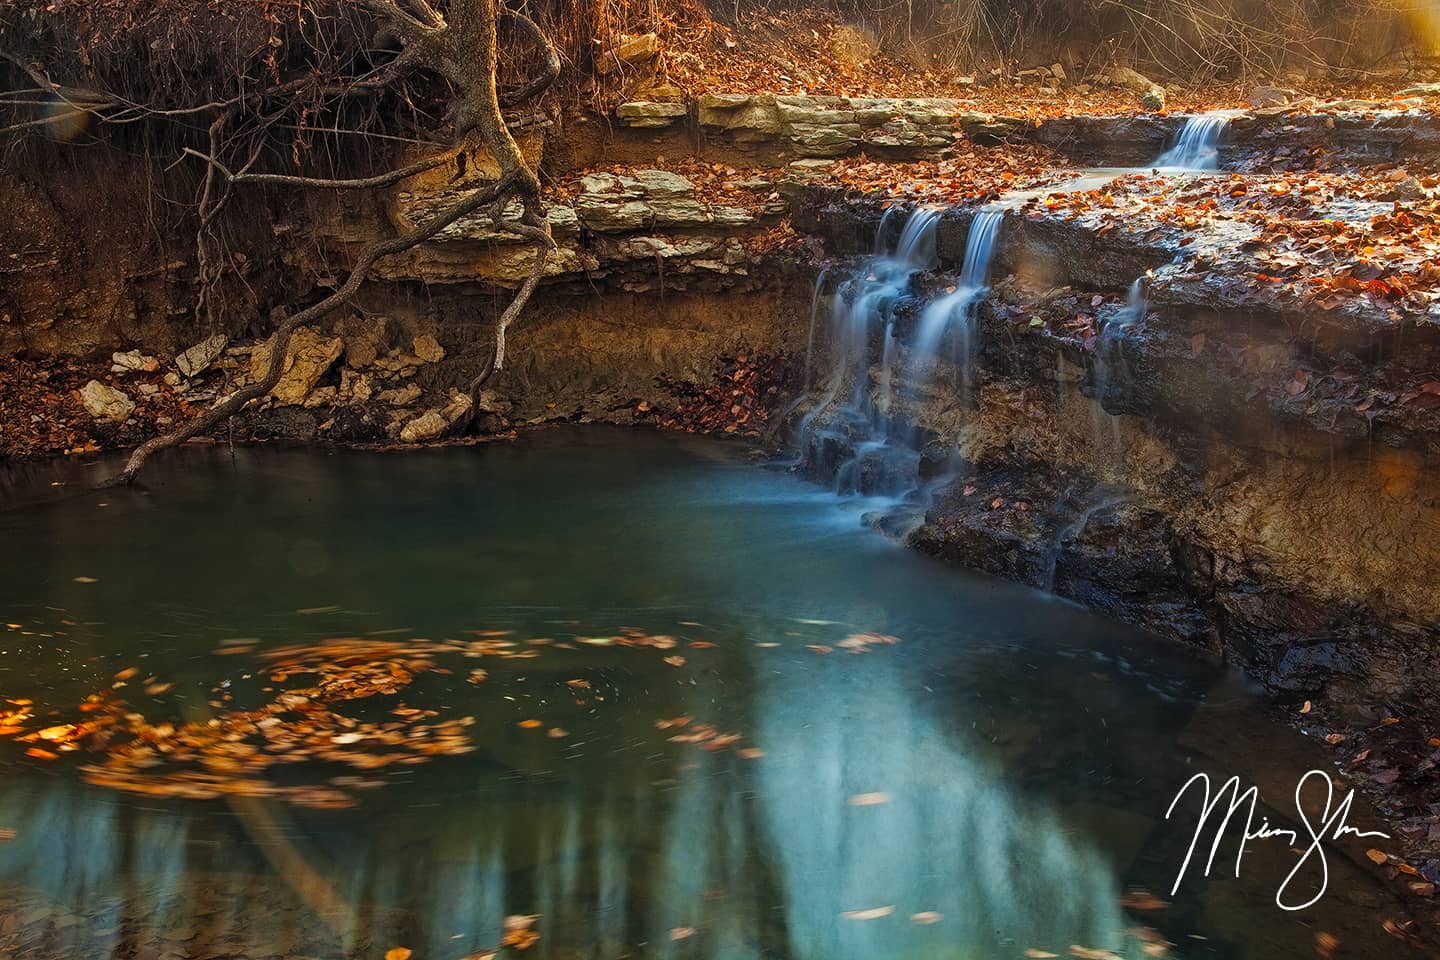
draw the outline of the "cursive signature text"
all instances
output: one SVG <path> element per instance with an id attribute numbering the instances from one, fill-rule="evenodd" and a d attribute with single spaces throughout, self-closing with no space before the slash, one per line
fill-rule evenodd
<path id="1" fill-rule="evenodd" d="M 1348 834 L 1361 838 L 1389 838 L 1388 834 L 1377 831 L 1362 831 L 1347 824 L 1354 796 L 1350 791 L 1337 801 L 1330 777 L 1325 771 L 1316 769 L 1306 772 L 1297 783 L 1294 796 L 1296 813 L 1302 826 L 1305 846 L 1298 861 L 1279 886 L 1274 902 L 1283 910 L 1298 911 L 1313 905 L 1325 894 L 1329 879 L 1328 865 L 1322 843 L 1341 839 Z M 1192 838 L 1171 890 L 1172 896 L 1178 891 L 1207 829 L 1214 826 L 1214 836 L 1202 875 L 1208 876 L 1231 821 L 1239 810 L 1245 809 L 1244 827 L 1235 857 L 1235 877 L 1239 876 L 1248 841 L 1283 838 L 1294 848 L 1302 844 L 1302 831 L 1272 826 L 1263 815 L 1256 824 L 1256 806 L 1259 800 L 1258 788 L 1253 785 L 1242 791 L 1238 776 L 1229 777 L 1213 795 L 1210 777 L 1204 773 L 1196 773 L 1179 789 L 1166 812 L 1166 820 L 1171 819 L 1182 799 L 1198 786 L 1201 799 L 1200 815 Z M 1306 869 L 1319 879 L 1318 890 L 1307 901 L 1296 903 L 1286 893 Z M 1312 823 L 1302 800 L 1312 779 L 1324 785 L 1323 806 L 1319 806 L 1319 820 Z M 1217 826 L 1211 821 L 1224 804 L 1224 812 Z"/>

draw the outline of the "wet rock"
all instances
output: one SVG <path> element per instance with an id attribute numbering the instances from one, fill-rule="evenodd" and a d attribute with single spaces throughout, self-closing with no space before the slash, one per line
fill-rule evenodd
<path id="1" fill-rule="evenodd" d="M 380 442 L 386 439 L 385 422 L 371 410 L 355 407 L 347 408 L 341 407 L 325 423 L 324 433 L 333 440 L 345 443 L 371 443 Z"/>
<path id="2" fill-rule="evenodd" d="M 445 351 L 435 338 L 428 334 L 423 334 L 413 338 L 412 345 L 413 352 L 418 358 L 426 363 L 437 363 L 445 358 Z"/>
<path id="3" fill-rule="evenodd" d="M 279 405 L 293 405 L 300 404 L 343 352 L 343 343 L 340 337 L 327 337 L 306 327 L 300 327 L 293 332 L 287 345 L 282 376 L 270 393 Z M 275 338 L 273 337 L 257 347 L 251 357 L 250 373 L 252 380 L 260 380 L 265 376 L 271 364 Z"/>
<path id="4" fill-rule="evenodd" d="M 112 372 L 121 374 L 141 372 L 153 372 L 159 369 L 160 364 L 156 357 L 144 355 L 137 349 L 126 352 L 116 352 L 112 354 Z"/>
<path id="5" fill-rule="evenodd" d="M 81 400 L 88 413 L 97 420 L 117 422 L 122 422 L 131 416 L 135 408 L 135 403 L 124 392 L 92 379 L 82 387 L 80 393 Z"/>
<path id="6" fill-rule="evenodd" d="M 223 354 L 228 343 L 228 338 L 222 334 L 217 334 L 199 342 L 176 356 L 175 365 L 181 374 L 189 379 L 202 373 Z"/>
<path id="7" fill-rule="evenodd" d="M 246 416 L 244 425 L 253 436 L 263 439 L 267 438 L 301 440 L 314 439 L 318 431 L 318 421 L 314 415 L 298 407 L 276 407 L 265 410 L 254 411 Z"/>

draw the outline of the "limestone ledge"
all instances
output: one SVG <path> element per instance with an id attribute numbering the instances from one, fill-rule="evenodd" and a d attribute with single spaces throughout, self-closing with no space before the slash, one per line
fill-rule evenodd
<path id="1" fill-rule="evenodd" d="M 963 101 L 941 98 L 852 98 L 821 96 L 785 96 L 720 93 L 703 95 L 694 102 L 695 118 L 700 127 L 743 141 L 778 141 L 801 157 L 824 158 L 848 155 L 862 149 L 919 156 L 939 152 L 956 140 L 956 122 L 963 109 Z M 632 101 L 616 108 L 616 118 L 623 127 L 643 129 L 666 128 L 688 120 L 691 105 L 666 102 Z"/>
<path id="2" fill-rule="evenodd" d="M 543 276 L 550 281 L 605 281 L 613 288 L 637 293 L 663 286 L 680 288 L 701 277 L 703 289 L 720 289 L 748 277 L 761 258 L 747 249 L 743 238 L 773 224 L 789 207 L 782 201 L 765 201 L 775 185 L 762 179 L 748 185 L 758 197 L 750 208 L 701 200 L 692 180 L 664 170 L 637 170 L 626 173 L 598 172 L 583 175 L 574 183 L 570 202 L 550 202 L 546 214 L 557 245 L 546 260 Z M 477 212 L 450 225 L 429 242 L 382 261 L 371 274 L 383 280 L 517 285 L 527 277 L 535 260 L 533 246 L 523 237 L 497 229 L 487 212 Z M 350 249 L 358 241 L 373 239 L 382 222 L 362 208 L 337 208 L 316 220 L 304 234 L 328 244 Z M 408 230 L 464 196 L 464 188 L 397 190 L 388 200 L 388 216 L 397 230 Z M 522 208 L 512 200 L 505 215 L 518 219 Z M 292 260 L 309 257 L 303 244 L 292 252 Z"/>

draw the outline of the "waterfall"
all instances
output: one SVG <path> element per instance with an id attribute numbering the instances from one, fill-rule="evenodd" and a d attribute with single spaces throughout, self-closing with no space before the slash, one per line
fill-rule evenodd
<path id="1" fill-rule="evenodd" d="M 933 368 L 943 335 L 953 327 L 956 333 L 955 359 L 961 374 L 962 395 L 968 400 L 973 385 L 974 375 L 977 309 L 988 289 L 988 272 L 1004 211 L 999 208 L 986 208 L 977 212 L 972 222 L 960 282 L 955 291 L 931 303 L 923 311 L 911 351 L 912 372 L 917 381 L 925 381 Z"/>
<path id="2" fill-rule="evenodd" d="M 1209 113 L 1188 117 L 1174 146 L 1164 152 L 1155 162 L 1154 167 L 1205 171 L 1219 169 L 1219 142 L 1230 122 L 1230 115 L 1222 113 Z"/>
<path id="3" fill-rule="evenodd" d="M 955 330 L 955 361 L 967 396 L 973 383 L 976 311 L 988 288 L 988 273 L 1004 211 L 998 207 L 978 211 L 972 222 L 958 289 L 924 309 L 910 349 L 903 351 L 896 327 L 895 307 L 909 294 L 913 276 L 938 264 L 936 237 L 942 211 L 931 208 L 916 209 L 905 221 L 892 254 L 886 250 L 887 223 L 895 208 L 887 210 L 877 231 L 875 251 L 855 275 L 839 283 L 830 302 L 830 375 L 822 395 L 799 423 L 803 458 L 823 468 L 833 467 L 837 493 L 880 492 L 913 498 L 920 490 L 920 442 L 908 439 L 912 431 L 896 431 L 897 409 L 904 388 L 923 387 L 930 378 L 947 331 Z M 871 345 L 878 332 L 878 351 Z M 878 369 L 872 379 L 872 366 L 878 361 Z M 817 287 L 816 310 L 821 302 Z"/>
<path id="4" fill-rule="evenodd" d="M 1123 469 L 1124 454 L 1118 418 L 1106 412 L 1104 405 L 1106 397 L 1130 378 L 1130 372 L 1125 357 L 1125 339 L 1128 330 L 1145 317 L 1147 310 L 1145 277 L 1136 280 L 1130 287 L 1127 305 L 1121 313 L 1103 326 L 1094 348 L 1092 418 L 1095 436 L 1095 467 L 1098 475 L 1103 475 L 1112 464 L 1117 470 Z"/>

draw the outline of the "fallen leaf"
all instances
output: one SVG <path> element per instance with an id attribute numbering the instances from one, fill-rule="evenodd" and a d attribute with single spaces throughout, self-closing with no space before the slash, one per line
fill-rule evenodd
<path id="1" fill-rule="evenodd" d="M 74 582 L 82 584 L 91 584 L 99 582 L 96 578 L 85 576 L 78 576 L 73 578 Z"/>
<path id="2" fill-rule="evenodd" d="M 1069 948 L 1070 954 L 1082 960 L 1120 960 L 1117 954 L 1108 950 L 1092 948 L 1072 944 Z"/>
<path id="3" fill-rule="evenodd" d="M 672 941 L 681 941 L 694 936 L 696 932 L 695 928 L 687 927 L 678 927 L 670 929 L 670 937 Z"/>
<path id="4" fill-rule="evenodd" d="M 753 747 L 737 749 L 736 754 L 743 759 L 752 760 L 764 757 L 765 753 L 762 749 Z"/>
<path id="5" fill-rule="evenodd" d="M 412 955 L 412 950 L 401 947 L 396 947 L 387 951 L 385 955 L 385 960 L 408 960 Z"/>
<path id="6" fill-rule="evenodd" d="M 591 685 L 588 680 L 580 679 L 574 679 L 566 681 L 567 685 L 573 688 L 582 689 L 589 689 Z"/>
<path id="7" fill-rule="evenodd" d="M 1322 931 L 1316 933 L 1314 942 L 1316 953 L 1325 960 L 1330 960 L 1340 943 L 1337 937 L 1327 932 Z"/>
<path id="8" fill-rule="evenodd" d="M 1366 851 L 1366 856 L 1373 862 L 1378 865 L 1382 865 L 1388 862 L 1389 858 L 1387 854 L 1377 849 L 1371 848 Z"/>
<path id="9" fill-rule="evenodd" d="M 927 911 L 914 913 L 911 917 L 912 922 L 918 925 L 931 925 L 939 922 L 943 920 L 943 916 L 940 912 Z"/>
<path id="10" fill-rule="evenodd" d="M 855 920 L 870 920 L 877 919 L 892 915 L 895 909 L 894 904 L 880 907 L 843 912 L 841 916 L 846 919 Z"/>
<path id="11" fill-rule="evenodd" d="M 682 667 L 686 662 L 686 658 L 678 655 L 672 655 L 674 656 L 665 657 L 664 662 L 674 667 Z"/>
<path id="12" fill-rule="evenodd" d="M 547 731 L 547 735 L 549 738 L 556 739 L 567 737 L 569 735 L 567 731 L 562 728 L 556 727 L 552 727 Z"/>
<path id="13" fill-rule="evenodd" d="M 883 792 L 872 792 L 853 795 L 846 801 L 852 806 L 870 806 L 884 804 L 889 802 L 894 798 L 891 794 Z"/>
<path id="14" fill-rule="evenodd" d="M 1059 956 L 1058 954 L 1034 948 L 1028 948 L 1024 951 L 1024 955 L 1032 960 L 1053 960 Z"/>
<path id="15" fill-rule="evenodd" d="M 1308 714 L 1312 708 L 1312 703 L 1310 700 L 1306 700 L 1298 712 L 1301 714 Z"/>
<path id="16" fill-rule="evenodd" d="M 1164 910 L 1169 906 L 1168 902 L 1143 889 L 1134 889 L 1127 892 L 1119 898 L 1118 904 L 1123 908 L 1140 911 Z"/>
<path id="17" fill-rule="evenodd" d="M 534 729 L 544 726 L 543 721 L 536 719 L 528 719 L 519 722 L 518 726 L 525 729 Z"/>

